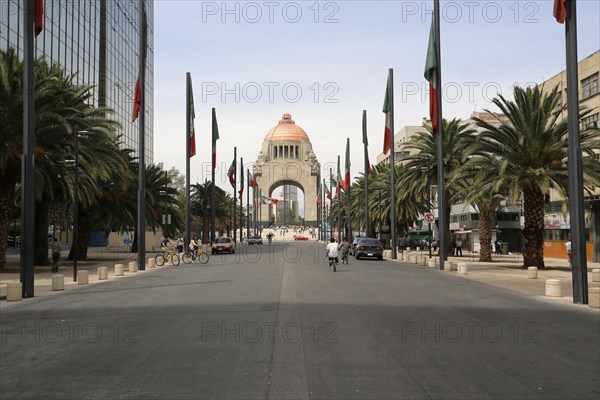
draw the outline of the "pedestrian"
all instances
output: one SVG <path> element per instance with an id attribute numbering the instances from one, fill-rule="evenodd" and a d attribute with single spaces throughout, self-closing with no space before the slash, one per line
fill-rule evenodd
<path id="1" fill-rule="evenodd" d="M 564 245 L 566 249 L 568 261 L 570 267 L 572 266 L 571 261 L 572 263 L 571 252 L 572 244 L 570 238 Z"/>
<path id="2" fill-rule="evenodd" d="M 60 259 L 61 244 L 60 243 L 56 237 L 54 237 L 53 240 L 51 247 L 53 264 L 52 267 L 52 272 L 54 273 L 58 272 L 58 263 Z"/>
<path id="3" fill-rule="evenodd" d="M 456 254 L 456 240 L 454 239 L 453 238 L 451 242 L 452 250 L 452 256 L 455 256 Z"/>
<path id="4" fill-rule="evenodd" d="M 460 257 L 462 257 L 463 256 L 462 249 L 463 242 L 462 241 L 460 238 L 458 238 L 455 243 L 456 249 L 456 256 L 458 257 L 460 252 Z"/>
<path id="5" fill-rule="evenodd" d="M 496 254 L 501 255 L 502 253 L 502 241 L 499 239 L 498 238 L 495 245 L 496 247 Z"/>
<path id="6" fill-rule="evenodd" d="M 184 246 L 185 242 L 183 238 L 180 236 L 177 240 L 176 246 L 178 253 L 182 253 L 183 251 Z"/>

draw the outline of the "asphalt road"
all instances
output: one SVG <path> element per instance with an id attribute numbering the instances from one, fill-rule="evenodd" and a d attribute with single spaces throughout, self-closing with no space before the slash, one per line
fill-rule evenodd
<path id="1" fill-rule="evenodd" d="M 113 399 L 143 398 L 148 399 L 211 398 L 242 399 L 509 399 L 598 399 L 600 395 L 600 322 L 598 314 L 589 310 L 543 301 L 432 269 L 386 261 L 350 259 L 350 265 L 340 265 L 335 273 L 324 262 L 322 247 L 314 242 L 289 244 L 270 249 L 268 245 L 252 247 L 243 254 L 212 256 L 208 264 L 163 268 L 142 273 L 130 279 L 115 279 L 46 297 L 31 299 L 4 309 L 0 315 L 0 398 Z"/>

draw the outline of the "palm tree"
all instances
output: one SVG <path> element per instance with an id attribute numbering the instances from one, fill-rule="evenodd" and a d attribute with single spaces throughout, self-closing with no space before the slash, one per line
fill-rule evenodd
<path id="1" fill-rule="evenodd" d="M 410 138 L 410 140 L 402 145 L 402 150 L 413 150 L 415 153 L 405 158 L 406 173 L 400 176 L 399 182 L 408 192 L 419 193 L 418 199 L 423 202 L 427 197 L 427 177 L 432 182 L 438 182 L 437 165 L 437 138 L 432 129 L 431 124 L 424 125 L 426 132 L 418 132 Z M 465 149 L 472 143 L 475 131 L 459 119 L 455 119 L 449 121 L 444 118 L 443 122 L 444 184 L 446 203 L 443 208 L 446 214 L 446 226 L 439 228 L 445 230 L 445 237 L 450 238 L 449 217 L 452 205 L 460 198 L 455 194 L 461 190 L 461 186 L 454 177 L 466 158 Z M 447 251 L 451 251 L 451 244 L 449 240 L 446 244 Z"/>
<path id="2" fill-rule="evenodd" d="M 480 152 L 492 154 L 498 159 L 498 185 L 506 187 L 511 201 L 516 201 L 522 194 L 524 203 L 523 253 L 525 266 L 534 266 L 544 268 L 543 248 L 544 236 L 544 204 L 551 188 L 565 193 L 568 174 L 566 162 L 568 146 L 567 119 L 560 120 L 560 113 L 555 112 L 560 95 L 557 88 L 544 95 L 541 87 L 527 88 L 514 87 L 514 101 L 510 101 L 500 95 L 492 101 L 509 120 L 504 122 L 491 112 L 487 111 L 493 118 L 497 119 L 498 125 L 476 118 L 477 124 L 484 129 L 474 144 Z M 596 128 L 584 128 L 580 134 L 580 144 L 584 157 L 584 184 L 589 188 L 600 183 L 600 171 L 599 162 L 594 156 L 600 149 L 600 131 Z M 580 117 L 586 115 L 585 110 Z"/>
<path id="3" fill-rule="evenodd" d="M 206 180 L 203 184 L 198 183 L 191 185 L 191 211 L 194 224 L 202 226 L 202 243 L 210 243 L 210 209 L 212 189 L 212 181 Z M 222 232 L 229 224 L 230 212 L 233 203 L 233 199 L 230 194 L 225 192 L 222 188 L 215 186 L 215 204 L 216 208 L 215 213 L 215 229 Z"/>

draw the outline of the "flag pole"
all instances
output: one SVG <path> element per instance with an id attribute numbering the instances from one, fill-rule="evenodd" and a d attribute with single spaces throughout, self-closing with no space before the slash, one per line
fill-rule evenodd
<path id="1" fill-rule="evenodd" d="M 365 208 L 365 235 L 370 238 L 370 221 L 368 209 L 368 185 L 369 167 L 370 169 L 368 154 L 367 124 L 367 111 L 363 109 L 362 130 L 363 134 L 364 154 L 364 169 L 365 173 L 364 184 L 364 192 L 365 198 L 364 202 Z"/>
<path id="2" fill-rule="evenodd" d="M 341 195 L 340 174 L 340 155 L 338 155 L 337 163 L 338 169 L 337 184 L 336 182 L 337 188 L 337 204 L 338 212 L 337 223 L 337 227 L 338 243 L 341 243 L 341 237 L 340 233 L 341 225 L 341 205 L 340 201 Z"/>
<path id="3" fill-rule="evenodd" d="M 233 211 L 232 209 L 233 217 L 233 236 L 234 244 L 237 243 L 237 223 L 236 219 L 237 199 L 237 195 L 236 191 L 237 187 L 237 179 L 236 172 L 234 169 L 234 174 L 233 197 Z M 238 162 L 237 161 L 237 147 L 234 147 L 234 163 Z"/>
<path id="4" fill-rule="evenodd" d="M 568 169 L 570 224 L 570 230 L 572 245 L 572 254 L 571 258 L 572 272 L 573 298 L 574 303 L 588 304 L 587 257 L 586 259 L 583 189 L 582 153 L 580 148 L 578 87 L 577 28 L 576 0 L 565 1 L 566 11 L 566 22 L 565 26 L 566 38 L 566 63 L 567 85 L 568 139 Z"/>
<path id="5" fill-rule="evenodd" d="M 211 174 L 211 189 L 210 212 L 210 220 L 211 228 L 210 239 L 210 244 L 214 243 L 216 236 L 215 228 L 216 210 L 216 189 L 215 180 L 216 158 L 216 145 L 215 130 L 217 126 L 216 116 L 216 112 L 215 108 L 212 108 L 212 156 L 211 165 L 212 169 Z M 206 241 L 207 238 L 202 238 Z"/>
<path id="6" fill-rule="evenodd" d="M 333 183 L 332 168 L 330 168 L 330 189 L 331 193 L 330 200 L 329 217 L 330 221 L 330 238 L 334 237 L 333 236 L 333 215 L 332 211 L 333 203 Z"/>
<path id="7" fill-rule="evenodd" d="M 435 77 L 436 81 L 437 94 L 436 98 L 437 108 L 437 152 L 438 200 L 438 211 L 440 239 L 439 256 L 440 256 L 439 265 L 440 270 L 444 270 L 444 264 L 447 252 L 446 245 L 447 241 L 446 232 L 447 220 L 448 216 L 446 213 L 446 197 L 444 183 L 444 174 L 445 168 L 444 164 L 443 131 L 443 121 L 441 89 L 441 70 L 440 13 L 439 0 L 434 0 L 435 45 L 437 65 Z"/>
<path id="8" fill-rule="evenodd" d="M 21 172 L 22 221 L 21 232 L 21 251 L 20 280 L 22 284 L 22 298 L 34 297 L 34 267 L 35 263 L 34 250 L 35 214 L 35 159 L 34 155 L 35 139 L 35 108 L 34 95 L 35 91 L 34 68 L 34 39 L 33 35 L 34 23 L 34 0 L 26 0 L 25 4 L 26 8 L 24 12 L 23 22 L 24 42 L 23 78 L 23 158 Z"/>
<path id="9" fill-rule="evenodd" d="M 246 191 L 247 191 L 246 197 L 247 203 L 247 220 L 246 235 L 247 241 L 250 236 L 250 205 L 249 201 L 250 197 L 249 195 L 250 191 L 250 173 L 248 168 L 247 171 L 247 187 Z"/>
<path id="10" fill-rule="evenodd" d="M 347 138 L 347 145 L 346 164 L 347 172 L 345 172 L 345 181 L 347 196 L 347 203 L 346 207 L 347 213 L 347 225 L 348 227 L 346 236 L 347 240 L 351 242 L 353 241 L 352 234 L 351 212 L 350 205 L 350 198 L 351 200 L 350 193 L 350 163 L 349 155 L 350 149 L 350 140 L 351 139 Z"/>
<path id="11" fill-rule="evenodd" d="M 191 95 L 190 91 L 191 85 L 191 75 L 188 71 L 186 74 L 186 207 L 185 244 L 184 243 L 186 250 L 191 237 L 191 212 L 190 189 L 190 157 L 191 145 L 190 141 L 191 133 Z"/>
<path id="12" fill-rule="evenodd" d="M 243 233 L 243 193 L 240 193 L 240 205 L 239 209 L 240 215 L 240 244 L 242 243 Z M 243 181 L 243 157 L 240 157 L 240 191 L 242 190 L 244 182 Z M 236 178 L 237 180 L 237 175 Z"/>
<path id="13" fill-rule="evenodd" d="M 394 118 L 393 73 L 393 69 L 389 68 L 389 90 L 390 126 L 391 135 L 390 164 L 390 192 L 391 196 L 390 215 L 390 224 L 392 252 L 392 259 L 397 259 L 397 249 L 396 226 L 396 204 L 395 181 L 395 141 Z"/>
<path id="14" fill-rule="evenodd" d="M 138 266 L 139 270 L 145 270 L 145 206 L 146 202 L 145 181 L 145 92 L 146 42 L 146 36 L 145 32 L 146 26 L 144 0 L 139 0 L 139 19 L 140 23 L 139 36 L 139 65 L 140 105 L 139 121 L 138 142 L 139 175 L 138 202 L 138 225 L 137 229 L 138 233 Z"/>

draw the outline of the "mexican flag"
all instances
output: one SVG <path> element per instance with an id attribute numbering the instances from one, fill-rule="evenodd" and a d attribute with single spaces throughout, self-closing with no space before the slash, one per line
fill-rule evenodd
<path id="1" fill-rule="evenodd" d="M 236 186 L 236 160 L 235 157 L 228 171 L 228 175 L 229 181 L 231 185 L 235 190 Z"/>
<path id="2" fill-rule="evenodd" d="M 566 0 L 554 0 L 554 6 L 553 15 L 558 23 L 564 24 L 565 21 L 567 16 L 566 5 Z"/>
<path id="3" fill-rule="evenodd" d="M 325 185 L 326 197 L 331 200 L 332 199 L 332 195 L 330 190 L 329 189 L 325 183 Z"/>
<path id="4" fill-rule="evenodd" d="M 34 20 L 35 36 L 39 35 L 43 29 L 43 24 L 44 18 L 43 14 L 44 8 L 44 0 L 35 0 L 34 7 Z"/>
<path id="5" fill-rule="evenodd" d="M 244 175 L 243 158 L 241 158 L 240 166 L 241 164 L 240 173 L 240 189 L 238 192 L 240 200 L 240 201 L 244 200 L 242 198 L 244 190 Z"/>
<path id="6" fill-rule="evenodd" d="M 350 186 L 350 165 L 351 167 L 350 158 L 350 142 L 348 138 L 347 141 L 346 149 L 345 162 L 345 174 L 343 182 L 345 186 L 341 187 L 345 190 L 349 188 Z"/>
<path id="7" fill-rule="evenodd" d="M 192 86 L 191 77 L 190 77 L 188 82 L 189 98 L 190 119 L 188 122 L 190 131 L 189 144 L 189 158 L 193 157 L 196 153 L 195 133 L 194 124 L 195 115 Z"/>
<path id="8" fill-rule="evenodd" d="M 261 194 L 261 204 L 277 204 L 278 200 L 278 199 L 271 198 L 266 196 L 262 196 Z"/>
<path id="9" fill-rule="evenodd" d="M 216 142 L 219 138 L 219 133 L 216 112 L 215 108 L 212 108 L 212 169 L 213 173 L 215 171 L 216 163 Z"/>
<path id="10" fill-rule="evenodd" d="M 368 140 L 366 126 L 366 111 L 364 111 L 363 114 L 363 122 L 362 120 L 363 128 L 363 136 L 362 141 L 364 145 L 365 149 L 365 155 L 364 153 L 365 158 L 366 172 L 367 176 L 371 171 L 371 165 L 369 159 L 368 152 L 367 147 L 368 149 Z"/>
<path id="11" fill-rule="evenodd" d="M 336 197 L 339 193 L 340 187 L 342 187 L 344 185 L 341 174 L 340 167 L 340 159 L 338 155 L 337 171 L 336 184 Z"/>
<path id="12" fill-rule="evenodd" d="M 386 85 L 386 89 L 384 103 L 382 112 L 386 114 L 384 137 L 383 153 L 385 154 L 389 152 L 391 148 L 392 139 L 391 126 L 392 111 L 390 108 L 389 101 L 390 93 L 392 89 L 391 84 L 390 77 L 388 74 L 388 80 Z"/>
<path id="13" fill-rule="evenodd" d="M 249 178 L 249 185 L 254 188 L 255 187 L 257 186 L 257 182 L 255 177 L 254 174 L 250 173 Z"/>
<path id="14" fill-rule="evenodd" d="M 141 24 L 142 28 L 142 43 L 138 57 L 144 66 L 144 68 L 146 67 L 147 45 L 147 26 L 146 13 L 144 8 Z M 140 82 L 139 75 L 141 71 L 138 71 L 138 77 L 136 81 L 135 87 L 133 109 L 132 114 L 132 123 L 138 118 L 140 110 L 141 104 L 141 90 L 145 89 L 142 88 Z M 142 5 L 143 8 L 143 2 Z"/>
<path id="15" fill-rule="evenodd" d="M 438 125 L 439 118 L 437 104 L 437 92 L 436 81 L 438 65 L 436 52 L 435 33 L 435 24 L 433 18 L 432 19 L 426 61 L 425 70 L 424 75 L 425 79 L 429 81 L 430 87 L 429 99 L 430 103 L 430 118 L 432 125 L 433 132 L 435 133 Z"/>

